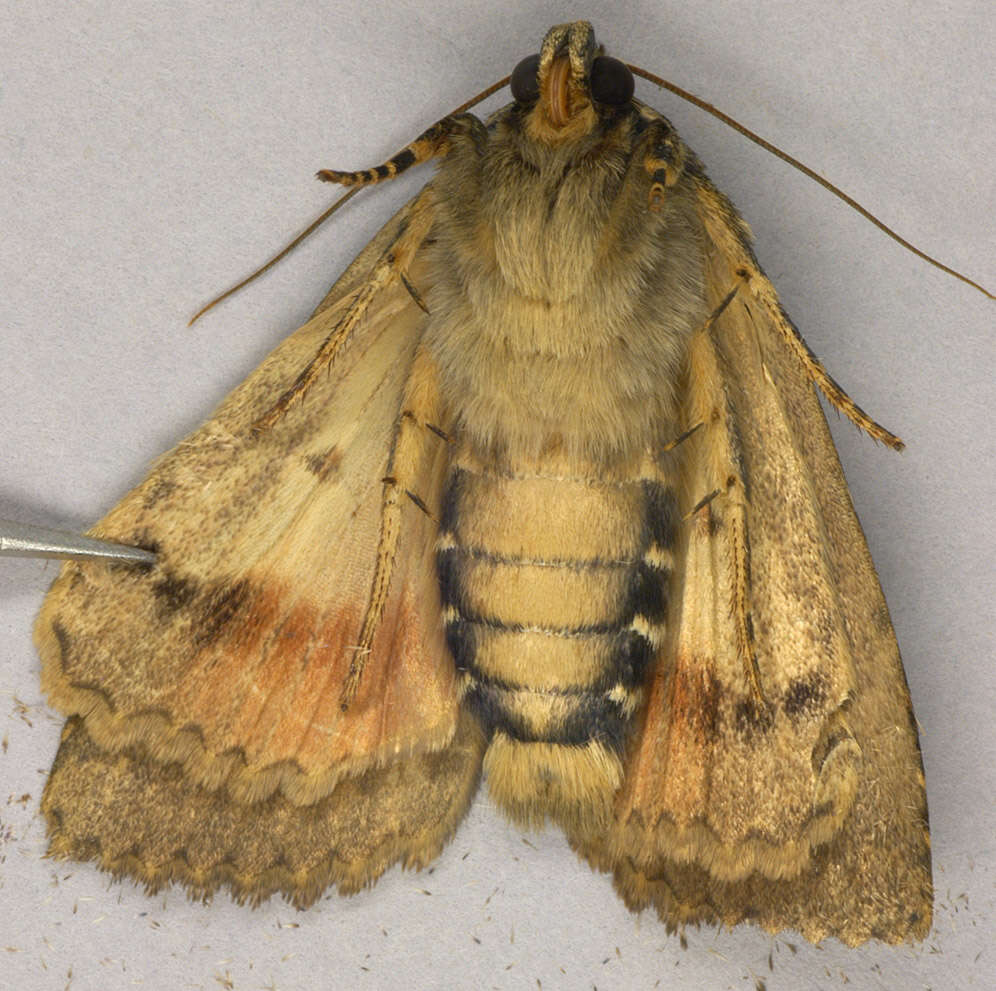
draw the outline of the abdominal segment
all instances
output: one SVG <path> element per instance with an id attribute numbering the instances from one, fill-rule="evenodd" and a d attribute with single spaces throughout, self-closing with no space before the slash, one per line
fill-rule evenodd
<path id="1" fill-rule="evenodd" d="M 574 828 L 595 827 L 607 818 L 613 794 L 622 781 L 622 758 L 628 729 L 642 698 L 645 673 L 662 638 L 676 524 L 674 495 L 665 478 L 641 466 L 606 479 L 592 471 L 564 471 L 562 465 L 531 464 L 528 470 L 495 470 L 466 457 L 457 458 L 449 476 L 437 555 L 448 644 L 463 681 L 465 701 L 491 739 L 485 762 L 491 796 L 516 820 L 538 825 L 548 818 Z"/>

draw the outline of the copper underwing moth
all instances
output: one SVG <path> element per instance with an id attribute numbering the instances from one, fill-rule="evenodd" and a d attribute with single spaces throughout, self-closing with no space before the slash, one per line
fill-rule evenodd
<path id="1" fill-rule="evenodd" d="M 512 75 L 512 103 L 484 122 L 467 113 L 446 117 L 381 167 L 323 177 L 347 185 L 371 184 L 433 159 L 436 176 L 362 251 L 313 315 L 91 532 L 157 551 L 154 569 L 67 563 L 36 623 L 44 691 L 68 720 L 42 802 L 54 855 L 96 863 L 155 889 L 175 881 L 202 897 L 223 886 L 252 903 L 278 892 L 304 908 L 333 885 L 346 894 L 371 883 L 390 865 L 426 866 L 454 833 L 484 774 L 493 800 L 517 823 L 560 825 L 581 857 L 610 874 L 631 909 L 654 908 L 670 928 L 702 920 L 796 929 L 809 939 L 917 941 L 930 929 L 932 894 L 926 807 L 916 729 L 894 633 L 813 386 L 875 439 L 899 446 L 835 384 L 801 339 L 753 256 L 748 228 L 665 118 L 635 98 L 628 68 L 603 53 L 588 23 L 556 26 Z"/>

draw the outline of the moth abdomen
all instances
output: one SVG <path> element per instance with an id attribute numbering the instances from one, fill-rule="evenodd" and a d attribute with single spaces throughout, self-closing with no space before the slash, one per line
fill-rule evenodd
<path id="1" fill-rule="evenodd" d="M 465 697 L 470 708 L 492 733 L 497 732 L 522 743 L 544 743 L 575 747 L 596 741 L 617 752 L 621 748 L 630 716 L 640 693 L 617 686 L 609 693 L 581 688 L 537 689 L 527 686 L 508 685 L 486 675 L 474 674 Z"/>
<path id="2" fill-rule="evenodd" d="M 492 794 L 516 819 L 534 821 L 550 818 L 574 821 L 601 817 L 621 779 L 621 761 L 631 720 L 643 697 L 644 678 L 664 629 L 671 547 L 675 531 L 671 518 L 664 526 L 647 518 L 673 502 L 666 485 L 633 468 L 631 473 L 568 472 L 552 464 L 530 464 L 528 470 L 498 472 L 461 455 L 451 473 L 437 548 L 437 566 L 449 647 L 463 680 L 465 703 L 480 721 L 492 742 L 486 760 Z"/>

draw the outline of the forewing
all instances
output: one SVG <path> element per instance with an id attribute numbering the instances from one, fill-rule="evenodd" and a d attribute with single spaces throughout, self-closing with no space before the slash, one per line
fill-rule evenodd
<path id="1" fill-rule="evenodd" d="M 214 790 L 223 784 L 238 801 L 257 801 L 278 790 L 295 803 L 311 803 L 328 794 L 344 774 L 355 774 L 400 755 L 439 749 L 453 737 L 459 712 L 453 667 L 445 650 L 432 551 L 436 527 L 425 511 L 406 499 L 386 603 L 353 700 L 343 711 L 343 684 L 354 661 L 378 559 L 385 475 L 422 326 L 423 314 L 399 278 L 385 278 L 384 257 L 405 259 L 409 281 L 428 291 L 431 275 L 419 251 L 432 217 L 431 189 L 398 215 L 348 270 L 312 320 L 290 337 L 221 405 L 210 420 L 157 462 L 150 475 L 92 530 L 97 536 L 156 548 L 159 560 L 151 571 L 92 563 L 66 564 L 42 608 L 36 628 L 46 692 L 64 714 L 84 716 L 87 733 L 105 750 L 133 747 L 159 761 L 180 762 L 193 782 Z M 359 299 L 365 306 L 334 364 L 269 427 L 255 428 L 343 321 L 355 316 Z M 445 441 L 426 430 L 426 447 L 410 483 L 431 514 L 438 510 L 446 461 Z"/>
<path id="2" fill-rule="evenodd" d="M 622 894 L 634 908 L 653 903 L 668 923 L 712 918 L 731 924 L 753 917 L 769 929 L 798 928 L 812 941 L 832 934 L 847 942 L 920 938 L 929 930 L 932 897 L 924 788 L 917 737 L 901 662 L 886 607 L 816 395 L 788 341 L 776 296 L 751 256 L 745 231 L 726 199 L 700 178 L 700 212 L 707 231 L 707 283 L 713 308 L 735 287 L 739 290 L 715 323 L 692 340 L 686 410 L 690 425 L 704 424 L 683 450 L 686 513 L 707 493 L 720 492 L 688 519 L 685 550 L 676 577 L 671 625 L 617 804 L 617 825 L 605 844 L 590 844 L 589 856 L 614 871 Z"/>

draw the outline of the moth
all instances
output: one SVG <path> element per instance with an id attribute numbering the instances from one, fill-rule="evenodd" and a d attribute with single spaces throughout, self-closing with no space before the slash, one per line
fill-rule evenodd
<path id="1" fill-rule="evenodd" d="M 557 25 L 511 75 L 513 102 L 483 122 L 467 112 L 447 116 L 386 163 L 364 173 L 324 172 L 323 178 L 349 186 L 369 185 L 434 159 L 436 175 L 361 252 L 313 315 L 93 529 L 94 535 L 155 550 L 155 567 L 67 563 L 46 599 L 35 627 L 45 692 L 68 719 L 42 802 L 54 856 L 90 861 L 155 890 L 176 881 L 201 898 L 224 886 L 254 904 L 278 892 L 303 908 L 333 885 L 346 894 L 373 883 L 391 864 L 425 867 L 451 838 L 485 774 L 492 800 L 519 824 L 561 826 L 581 857 L 610 874 L 630 909 L 654 908 L 670 929 L 697 921 L 796 929 L 812 941 L 921 940 L 931 927 L 932 887 L 925 793 L 915 720 L 888 613 L 815 391 L 877 440 L 902 446 L 849 399 L 806 346 L 755 259 L 747 226 L 665 118 L 635 98 L 631 70 L 602 51 L 588 22 Z"/>

